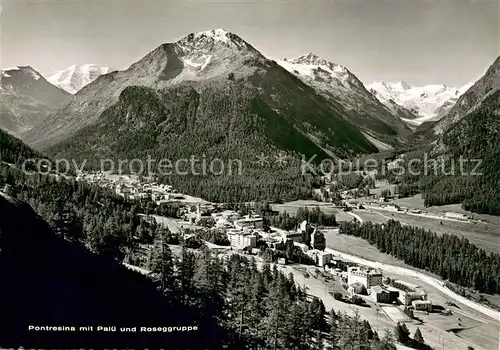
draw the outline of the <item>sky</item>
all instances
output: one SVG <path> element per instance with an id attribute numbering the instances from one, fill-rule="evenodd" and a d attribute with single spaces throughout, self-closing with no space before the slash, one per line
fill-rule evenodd
<path id="1" fill-rule="evenodd" d="M 193 32 L 217 28 L 223 28 L 240 36 L 269 58 L 295 57 L 309 52 L 313 52 L 333 62 L 347 66 L 364 84 L 382 80 L 390 82 L 403 80 L 413 85 L 440 84 L 460 86 L 480 78 L 500 53 L 500 1 L 462 0 L 334 0 L 215 1 L 131 0 L 4 0 L 0 23 L 0 68 L 21 65 L 30 65 L 46 76 L 74 64 L 93 63 L 119 69 L 126 68 L 162 43 L 173 42 Z"/>

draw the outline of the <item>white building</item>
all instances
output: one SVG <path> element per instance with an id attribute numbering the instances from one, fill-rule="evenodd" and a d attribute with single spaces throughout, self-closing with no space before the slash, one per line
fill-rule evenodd
<path id="1" fill-rule="evenodd" d="M 332 258 L 332 254 L 331 253 L 321 252 L 317 255 L 317 264 L 322 267 L 330 263 Z"/>
<path id="2" fill-rule="evenodd" d="M 412 302 L 412 304 L 415 310 L 420 311 L 424 311 L 431 312 L 433 309 L 432 302 L 429 300 L 416 300 Z"/>
<path id="3" fill-rule="evenodd" d="M 243 228 L 249 228 L 262 229 L 263 227 L 263 217 L 258 217 L 246 216 L 242 219 L 236 220 L 234 223 L 236 228 L 242 229 Z"/>
<path id="4" fill-rule="evenodd" d="M 243 248 L 248 247 L 255 248 L 257 241 L 257 237 L 254 233 L 246 232 L 239 230 L 227 230 L 227 237 L 230 242 L 231 246 L 237 248 Z"/>
<path id="5" fill-rule="evenodd" d="M 307 228 L 307 220 L 305 220 L 301 222 L 297 231 L 299 233 L 305 232 Z"/>
<path id="6" fill-rule="evenodd" d="M 313 258 L 318 266 L 322 267 L 331 262 L 332 258 L 332 254 L 317 250 L 308 250 L 306 254 Z"/>
<path id="7" fill-rule="evenodd" d="M 398 298 L 401 303 L 406 306 L 411 305 L 413 301 L 423 301 L 427 300 L 427 294 L 428 293 L 423 290 L 417 290 L 408 292 L 404 291 L 401 291 L 399 296 Z"/>
<path id="8" fill-rule="evenodd" d="M 403 305 L 407 306 L 411 305 L 413 301 L 419 300 L 422 301 L 427 300 L 427 292 L 423 289 L 417 285 L 405 281 L 399 280 L 394 280 L 394 286 L 400 291 L 398 299 Z M 399 285 L 405 288 L 398 288 L 398 284 Z"/>
<path id="9" fill-rule="evenodd" d="M 385 208 L 386 210 L 396 212 L 400 210 L 399 206 L 395 205 L 387 205 Z"/>
<path id="10" fill-rule="evenodd" d="M 382 285 L 382 276 L 383 278 L 382 272 L 377 270 L 371 269 L 367 269 L 359 267 L 348 267 L 348 286 L 352 285 L 356 283 L 360 283 L 364 285 L 366 289 L 368 289 L 376 285 Z"/>
<path id="11" fill-rule="evenodd" d="M 452 212 L 446 212 L 444 217 L 451 218 L 459 220 L 467 221 L 468 219 L 468 217 L 464 214 Z"/>

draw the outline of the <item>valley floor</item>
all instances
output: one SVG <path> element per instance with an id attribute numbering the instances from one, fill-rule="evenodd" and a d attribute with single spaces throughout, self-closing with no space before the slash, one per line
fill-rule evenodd
<path id="1" fill-rule="evenodd" d="M 470 304 L 470 300 L 455 297 L 445 289 L 431 281 L 439 278 L 427 272 L 420 271 L 391 256 L 382 253 L 365 241 L 356 237 L 338 234 L 338 230 L 327 230 L 325 234 L 328 248 L 334 252 L 349 260 L 355 260 L 381 268 L 384 272 L 384 276 L 400 279 L 419 285 L 427 291 L 429 300 L 435 305 L 439 305 L 452 310 L 453 315 L 447 316 L 434 313 L 429 314 L 421 313 L 414 313 L 420 319 L 421 323 L 413 321 L 408 327 L 412 333 L 419 327 L 427 343 L 437 349 L 450 349 L 454 348 L 461 349 L 471 345 L 476 349 L 498 349 L 499 345 L 500 323 L 499 313 L 492 310 L 488 312 L 497 318 L 489 317 L 465 304 Z M 366 318 L 373 324 L 370 318 L 370 312 L 366 312 L 365 308 L 359 308 L 362 318 Z M 453 301 L 458 307 L 446 306 L 446 301 Z M 429 281 L 425 278 L 419 278 L 419 273 L 429 277 Z M 412 270 L 412 273 L 404 273 L 404 269 Z"/>

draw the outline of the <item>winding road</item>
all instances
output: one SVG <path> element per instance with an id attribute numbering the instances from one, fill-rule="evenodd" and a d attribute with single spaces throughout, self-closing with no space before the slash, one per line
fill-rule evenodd
<path id="1" fill-rule="evenodd" d="M 451 298 L 462 304 L 467 306 L 482 314 L 492 318 L 500 322 L 500 312 L 475 302 L 457 294 L 446 287 L 443 281 L 432 277 L 415 270 L 397 266 L 364 259 L 357 256 L 345 253 L 328 248 L 324 250 L 345 259 L 356 263 L 374 268 L 379 269 L 398 274 L 411 276 L 421 280 L 426 283 L 434 287 Z M 350 214 L 362 223 L 363 222 L 362 218 L 354 213 L 350 212 L 348 213 Z"/>

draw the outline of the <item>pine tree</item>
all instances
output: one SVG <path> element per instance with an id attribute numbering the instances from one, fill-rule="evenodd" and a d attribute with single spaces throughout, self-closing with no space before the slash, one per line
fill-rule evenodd
<path id="1" fill-rule="evenodd" d="M 324 236 L 323 232 L 319 231 L 320 230 L 315 230 L 313 234 L 314 236 L 314 246 L 311 248 L 316 249 L 323 251 L 326 247 L 326 240 Z"/>
<path id="2" fill-rule="evenodd" d="M 413 338 L 416 343 L 417 341 L 417 344 L 423 344 L 425 343 L 423 337 L 419 328 L 417 326 L 416 332 L 415 330 L 414 336 Z"/>
<path id="3" fill-rule="evenodd" d="M 167 294 L 175 289 L 174 263 L 172 253 L 168 245 L 165 240 L 165 238 L 163 235 L 155 245 L 153 252 L 151 267 L 151 274 L 153 275 L 153 279 L 158 285 L 158 287 L 163 294 Z"/>
<path id="4" fill-rule="evenodd" d="M 186 305 L 190 305 L 192 301 L 194 288 L 194 276 L 195 272 L 196 260 L 194 253 L 188 251 L 184 244 L 181 252 L 181 257 L 177 264 L 179 279 L 179 293 L 181 301 Z"/>
<path id="5" fill-rule="evenodd" d="M 407 327 L 404 323 L 398 323 L 396 327 L 395 328 L 395 339 L 404 345 L 409 343 L 410 337 L 409 338 L 410 333 Z"/>
<path id="6" fill-rule="evenodd" d="M 76 214 L 74 210 L 69 204 L 62 205 L 62 202 L 59 202 L 57 215 L 58 219 L 54 220 L 54 225 L 56 233 L 60 235 L 65 239 L 76 242 L 82 241 L 84 238 L 83 224 Z"/>

